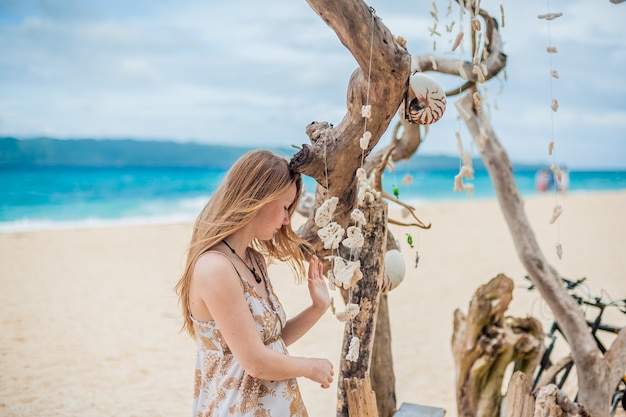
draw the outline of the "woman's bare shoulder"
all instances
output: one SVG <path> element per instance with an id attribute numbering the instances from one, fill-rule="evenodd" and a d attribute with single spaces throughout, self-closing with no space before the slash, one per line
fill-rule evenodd
<path id="1" fill-rule="evenodd" d="M 193 275 L 195 279 L 210 280 L 208 281 L 219 280 L 225 278 L 229 278 L 238 276 L 236 269 L 232 262 L 224 253 L 217 251 L 208 251 L 199 256 L 194 268 Z"/>

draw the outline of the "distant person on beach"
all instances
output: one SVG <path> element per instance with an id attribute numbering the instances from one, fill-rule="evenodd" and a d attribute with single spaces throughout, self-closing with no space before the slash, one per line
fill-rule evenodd
<path id="1" fill-rule="evenodd" d="M 322 264 L 315 255 L 311 257 L 307 271 L 304 251 L 311 247 L 294 233 L 290 222 L 304 187 L 300 175 L 289 168 L 287 160 L 267 151 L 252 151 L 241 157 L 231 168 L 222 184 L 210 199 L 195 222 L 183 275 L 176 286 L 184 318 L 183 329 L 196 339 L 198 347 L 193 407 L 193 416 L 308 416 L 297 384 L 296 377 L 307 377 L 327 389 L 333 381 L 333 366 L 328 359 L 289 356 L 286 348 L 306 333 L 330 306 L 330 296 L 322 274 Z M 282 306 L 273 291 L 266 265 L 270 260 L 287 261 L 299 279 L 306 277 L 312 305 L 288 321 Z"/>

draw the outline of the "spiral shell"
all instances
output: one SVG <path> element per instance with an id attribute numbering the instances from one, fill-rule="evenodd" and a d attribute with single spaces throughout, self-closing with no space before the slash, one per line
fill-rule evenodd
<path id="1" fill-rule="evenodd" d="M 408 119 L 414 123 L 419 124 L 428 125 L 434 123 L 442 117 L 446 108 L 446 97 L 442 87 L 432 78 L 422 73 L 417 72 L 411 75 L 409 80 L 408 105 Z"/>

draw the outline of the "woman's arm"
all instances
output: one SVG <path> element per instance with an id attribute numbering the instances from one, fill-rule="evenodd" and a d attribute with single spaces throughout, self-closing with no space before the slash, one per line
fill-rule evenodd
<path id="1" fill-rule="evenodd" d="M 323 277 L 323 265 L 316 256 L 313 256 L 309 264 L 307 283 L 312 302 L 312 305 L 305 309 L 298 315 L 287 321 L 282 334 L 284 342 L 288 346 L 295 342 L 307 332 L 319 319 L 330 306 L 330 299 L 328 287 Z"/>
<path id="2" fill-rule="evenodd" d="M 329 387 L 333 376 L 332 364 L 327 359 L 294 357 L 272 350 L 264 345 L 242 291 L 240 281 L 235 270 L 228 260 L 218 254 L 205 254 L 199 258 L 194 269 L 192 280 L 192 291 L 199 295 L 212 318 L 217 324 L 229 348 L 240 364 L 251 376 L 266 380 L 281 380 L 298 377 L 305 377 L 321 384 L 323 388 Z"/>

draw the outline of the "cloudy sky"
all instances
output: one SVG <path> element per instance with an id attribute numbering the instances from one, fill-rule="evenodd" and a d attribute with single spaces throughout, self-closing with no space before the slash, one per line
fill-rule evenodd
<path id="1" fill-rule="evenodd" d="M 175 2 L 160 0 L 0 0 L 0 136 L 78 138 L 84 137 L 156 139 L 259 146 L 307 143 L 305 126 L 314 120 L 338 123 L 345 114 L 346 83 L 357 64 L 335 35 L 303 0 L 274 0 L 265 3 L 254 0 L 183 0 Z M 499 1 L 483 0 L 482 5 L 500 20 L 500 3 L 505 9 L 505 24 L 501 31 L 508 59 L 507 74 L 484 85 L 495 130 L 513 160 L 552 162 L 547 150 L 550 140 L 556 143 L 555 161 L 575 168 L 592 167 L 626 167 L 626 3 L 616 5 L 607 0 Z M 430 37 L 432 2 L 423 0 L 373 0 L 369 3 L 392 33 L 406 37 L 411 54 L 446 54 L 461 23 L 458 9 L 447 15 L 448 0 L 437 0 L 440 37 Z M 471 141 L 451 102 L 443 119 L 432 126 L 420 154 L 456 154 L 455 130 L 460 132 L 467 148 Z M 547 12 L 563 12 L 563 17 L 547 22 L 536 17 Z M 453 55 L 470 60 L 468 43 Z M 556 114 L 549 107 L 552 96 L 560 102 Z M 556 46 L 558 54 L 547 54 L 546 46 Z M 454 20 L 457 24 L 450 34 L 444 28 Z M 430 73 L 445 86 L 451 81 Z M 550 78 L 550 68 L 558 71 L 559 79 Z M 380 141 L 389 142 L 389 132 Z"/>

